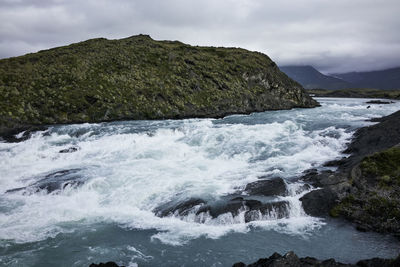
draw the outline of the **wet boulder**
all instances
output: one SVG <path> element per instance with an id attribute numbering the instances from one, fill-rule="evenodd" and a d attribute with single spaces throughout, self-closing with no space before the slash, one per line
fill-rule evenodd
<path id="1" fill-rule="evenodd" d="M 34 133 L 38 131 L 43 131 L 47 130 L 47 127 L 43 126 L 39 126 L 31 125 L 29 126 L 25 126 L 17 127 L 9 129 L 2 129 L 0 126 L 0 140 L 4 140 L 5 142 L 9 142 L 13 143 L 25 141 L 30 138 L 33 134 Z"/>
<path id="2" fill-rule="evenodd" d="M 191 212 L 196 212 L 196 209 L 207 203 L 203 199 L 197 198 L 191 198 L 189 199 L 179 203 L 168 203 L 157 208 L 152 211 L 159 217 L 164 217 L 172 215 L 176 215 L 185 216 L 189 214 Z"/>
<path id="3" fill-rule="evenodd" d="M 263 216 L 265 216 L 276 219 L 284 218 L 289 216 L 289 203 L 286 201 L 269 202 L 265 203 L 258 200 L 250 199 L 246 199 L 238 197 L 229 201 L 221 203 L 213 204 L 209 204 L 202 207 L 198 210 L 197 214 L 207 212 L 214 218 L 226 213 L 230 213 L 234 216 L 236 216 L 241 212 L 245 211 L 245 222 L 248 222 L 262 219 Z"/>
<path id="4" fill-rule="evenodd" d="M 197 214 L 204 213 L 202 212 L 207 213 L 207 212 L 214 218 L 215 218 L 222 214 L 227 213 L 231 213 L 234 217 L 238 214 L 241 209 L 244 209 L 244 205 L 245 201 L 241 198 L 237 198 L 226 202 L 213 203 L 202 207 L 197 211 Z"/>
<path id="5" fill-rule="evenodd" d="M 289 203 L 286 201 L 282 201 L 263 203 L 259 201 L 257 204 L 254 200 L 250 202 L 247 200 L 246 205 L 249 209 L 245 214 L 245 223 L 252 221 L 260 220 L 265 217 L 272 219 L 280 219 L 289 217 Z"/>
<path id="6" fill-rule="evenodd" d="M 330 210 L 337 204 L 338 198 L 337 194 L 330 189 L 331 188 L 326 187 L 326 188 L 314 190 L 308 193 L 299 199 L 302 201 L 303 208 L 306 213 L 311 216 L 321 217 L 322 216 L 327 216 Z"/>
<path id="7" fill-rule="evenodd" d="M 68 186 L 73 187 L 77 187 L 81 185 L 85 182 L 86 178 L 81 173 L 82 169 L 76 168 L 78 169 L 72 169 L 56 171 L 46 175 L 42 178 L 35 182 L 25 187 L 17 188 L 6 191 L 6 193 L 10 193 L 23 191 L 25 193 L 34 193 L 45 190 L 48 193 L 52 193 L 56 191 L 60 191 Z"/>
<path id="8" fill-rule="evenodd" d="M 272 196 L 286 196 L 288 192 L 287 191 L 286 185 L 283 179 L 281 178 L 272 178 L 274 179 L 265 180 L 261 180 L 257 181 L 247 184 L 245 188 L 245 192 L 250 195 Z"/>

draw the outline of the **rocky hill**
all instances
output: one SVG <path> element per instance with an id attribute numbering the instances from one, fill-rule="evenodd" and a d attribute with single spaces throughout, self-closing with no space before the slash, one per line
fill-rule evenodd
<path id="1" fill-rule="evenodd" d="M 302 86 L 285 75 L 267 55 L 238 48 L 195 47 L 176 41 L 155 41 L 145 34 L 118 40 L 95 39 L 22 56 L 0 60 L 0 132 L 23 125 L 41 125 L 45 124 L 91 122 L 130 119 L 152 119 L 202 117 L 219 117 L 235 113 L 247 113 L 266 110 L 287 109 L 295 107 L 314 107 L 319 104 L 304 92 Z"/>

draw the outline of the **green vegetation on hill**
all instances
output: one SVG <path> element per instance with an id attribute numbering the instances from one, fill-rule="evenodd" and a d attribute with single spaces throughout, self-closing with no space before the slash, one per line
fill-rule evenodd
<path id="1" fill-rule="evenodd" d="M 301 86 L 283 74 L 269 57 L 261 53 L 234 48 L 195 47 L 176 41 L 156 41 L 145 35 L 140 35 L 118 40 L 96 39 L 13 58 L 0 60 L 0 128 L 10 128 L 27 124 L 43 124 L 87 122 L 128 119 L 150 119 L 200 117 L 217 117 L 235 113 L 244 113 L 274 109 L 286 109 L 296 107 L 313 107 L 319 104 L 305 93 Z"/>

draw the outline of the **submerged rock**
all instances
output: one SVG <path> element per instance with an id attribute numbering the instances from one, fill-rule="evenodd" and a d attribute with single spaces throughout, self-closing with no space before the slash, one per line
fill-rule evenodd
<path id="1" fill-rule="evenodd" d="M 333 259 L 321 260 L 311 257 L 299 258 L 295 253 L 291 251 L 282 256 L 278 253 L 275 253 L 268 258 L 262 258 L 255 262 L 251 264 L 246 265 L 244 262 L 240 262 L 233 264 L 233 267 L 340 267 L 395 267 L 400 266 L 400 256 L 395 259 L 389 259 L 375 258 L 366 260 L 362 260 L 354 264 L 345 264 L 337 262 Z"/>
<path id="2" fill-rule="evenodd" d="M 245 212 L 245 222 L 248 222 L 262 219 L 263 215 L 269 217 L 272 219 L 279 219 L 284 218 L 289 216 L 289 203 L 286 201 L 269 202 L 265 203 L 258 200 L 250 199 L 236 198 L 224 203 L 219 203 L 215 205 L 206 205 L 202 207 L 198 210 L 197 214 L 206 213 L 215 218 L 223 214 L 229 213 L 236 217 L 240 212 Z"/>
<path id="3" fill-rule="evenodd" d="M 251 195 L 274 196 L 286 196 L 287 194 L 287 190 L 286 185 L 283 179 L 281 178 L 272 178 L 274 179 L 267 180 L 263 180 L 257 181 L 247 184 L 245 188 L 245 192 Z"/>
<path id="4" fill-rule="evenodd" d="M 47 130 L 47 127 L 43 126 L 18 126 L 13 128 L 9 128 L 1 127 L 1 124 L 0 126 L 0 140 L 3 140 L 7 142 L 12 142 L 12 143 L 25 141 L 26 140 L 30 138 L 34 132 Z"/>
<path id="5" fill-rule="evenodd" d="M 365 102 L 368 104 L 391 104 L 395 102 L 391 101 L 386 101 L 376 100 L 373 100 Z"/>
<path id="6" fill-rule="evenodd" d="M 101 262 L 98 264 L 93 263 L 88 266 L 90 267 L 126 267 L 121 265 L 119 265 L 114 262 L 110 262 L 112 261 L 104 263 Z"/>
<path id="7" fill-rule="evenodd" d="M 78 151 L 78 147 L 68 147 L 70 148 L 63 149 L 58 152 L 60 153 L 72 153 Z"/>
<path id="8" fill-rule="evenodd" d="M 242 197 L 237 197 L 227 201 L 223 200 L 207 202 L 205 200 L 197 198 L 192 198 L 179 203 L 168 203 L 153 210 L 156 215 L 160 217 L 173 216 L 186 216 L 192 213 L 201 217 L 205 214 L 209 214 L 212 218 L 216 218 L 221 215 L 226 214 L 230 214 L 233 216 L 237 216 L 240 212 L 244 212 L 245 222 L 255 221 L 263 218 L 279 219 L 289 217 L 289 204 L 287 201 L 265 202 L 253 199 L 246 199 Z"/>
<path id="9" fill-rule="evenodd" d="M 56 191 L 62 190 L 68 186 L 72 187 L 76 187 L 82 185 L 86 179 L 81 174 L 82 169 L 70 169 L 64 170 L 54 172 L 46 175 L 38 181 L 31 184 L 25 187 L 17 188 L 5 191 L 6 193 L 10 193 L 23 191 L 25 193 L 35 193 L 44 190 L 48 193 L 52 193 Z"/>
<path id="10" fill-rule="evenodd" d="M 198 209 L 195 210 L 195 208 L 198 208 L 206 203 L 207 202 L 202 199 L 196 198 L 191 198 L 189 199 L 184 201 L 176 204 L 177 203 L 168 203 L 153 210 L 157 216 L 161 217 L 165 217 L 171 215 L 187 216 L 190 212 L 196 212 Z"/>

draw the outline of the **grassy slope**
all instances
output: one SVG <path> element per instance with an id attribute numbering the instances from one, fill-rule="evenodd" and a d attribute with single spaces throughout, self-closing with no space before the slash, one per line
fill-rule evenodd
<path id="1" fill-rule="evenodd" d="M 43 124 L 103 121 L 107 120 L 200 117 L 216 117 L 228 114 L 297 107 L 312 107 L 318 104 L 305 94 L 301 86 L 283 74 L 269 57 L 263 54 L 235 48 L 194 47 L 175 41 L 156 41 L 145 35 L 140 35 L 118 40 L 96 39 L 13 58 L 0 60 L 0 127 L 8 128 L 26 124 Z"/>

